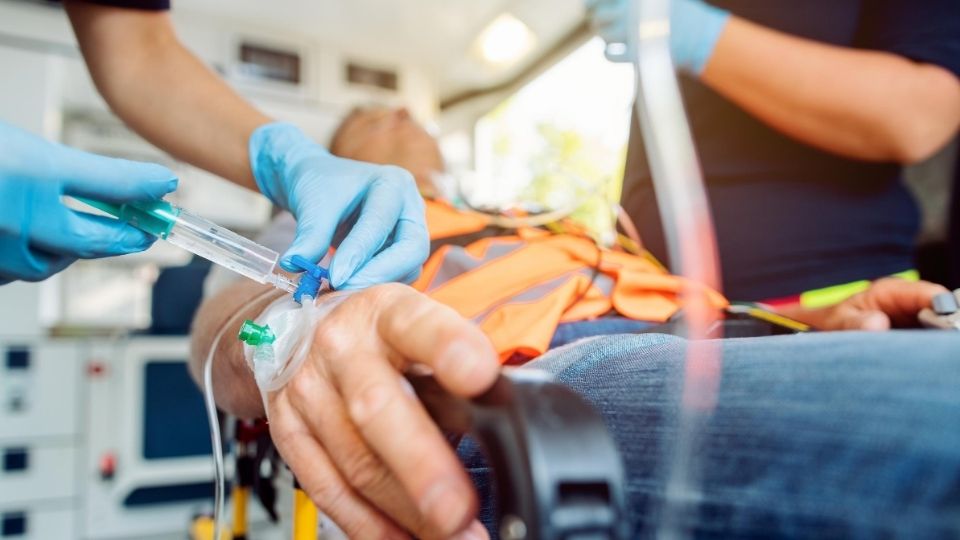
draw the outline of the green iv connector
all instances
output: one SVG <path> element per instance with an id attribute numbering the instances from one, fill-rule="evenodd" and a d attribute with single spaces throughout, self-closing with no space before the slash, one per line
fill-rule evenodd
<path id="1" fill-rule="evenodd" d="M 258 346 L 264 344 L 271 344 L 275 341 L 276 337 L 269 327 L 269 325 L 260 326 L 250 320 L 245 320 L 241 328 L 238 337 L 239 340 L 251 346 Z"/>
<path id="2" fill-rule="evenodd" d="M 103 211 L 128 223 L 141 230 L 166 240 L 181 213 L 180 209 L 163 200 L 116 204 L 77 197 L 82 202 Z"/>

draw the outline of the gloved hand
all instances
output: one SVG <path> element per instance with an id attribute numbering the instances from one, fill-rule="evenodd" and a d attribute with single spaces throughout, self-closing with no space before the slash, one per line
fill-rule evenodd
<path id="1" fill-rule="evenodd" d="M 730 15 L 727 11 L 706 4 L 700 0 L 671 0 L 671 29 L 670 44 L 674 61 L 679 68 L 695 75 L 702 74 Z M 628 37 L 629 11 L 630 3 L 638 0 L 586 0 L 586 6 L 592 27 L 609 45 L 615 43 L 626 44 Z M 614 57 L 607 53 L 607 58 L 613 61 L 633 61 L 634 50 L 628 50 L 626 55 Z"/>
<path id="2" fill-rule="evenodd" d="M 281 258 L 281 266 L 288 271 L 297 271 L 289 262 L 293 255 L 300 255 L 312 261 L 319 261 L 333 244 L 337 247 L 330 269 L 332 286 L 338 289 L 361 288 L 385 282 L 415 280 L 429 251 L 429 239 L 426 229 L 424 204 L 412 175 L 398 167 L 370 164 L 336 157 L 311 140 L 292 124 L 272 123 L 258 128 L 250 138 L 249 149 L 252 169 L 260 191 L 277 205 L 292 212 L 298 222 L 295 241 Z"/>
<path id="3" fill-rule="evenodd" d="M 0 285 L 15 280 L 40 281 L 64 269 L 78 259 L 89 259 L 126 254 L 144 250 L 154 242 L 154 237 L 116 219 L 79 212 L 66 207 L 61 200 L 62 195 L 80 196 L 115 203 L 158 199 L 177 188 L 177 180 L 173 172 L 162 166 L 97 156 L 47 141 L 19 129 L 0 123 Z"/>

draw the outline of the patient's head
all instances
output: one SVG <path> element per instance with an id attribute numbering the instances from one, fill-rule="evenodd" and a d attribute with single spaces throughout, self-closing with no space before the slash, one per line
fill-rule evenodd
<path id="1" fill-rule="evenodd" d="M 341 123 L 331 142 L 330 149 L 333 154 L 346 158 L 374 163 L 401 166 L 412 173 L 421 189 L 428 192 L 432 191 L 432 174 L 444 171 L 444 165 L 438 144 L 430 134 L 412 118 L 406 109 L 395 109 L 377 108 L 375 109 L 356 109 Z"/>

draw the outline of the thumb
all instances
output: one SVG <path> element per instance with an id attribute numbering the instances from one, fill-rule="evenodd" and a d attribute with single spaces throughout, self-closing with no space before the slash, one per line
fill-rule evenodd
<path id="1" fill-rule="evenodd" d="M 66 147 L 61 147 L 61 152 L 51 158 L 49 173 L 57 180 L 63 182 L 65 195 L 86 197 L 106 202 L 119 203 L 143 200 L 157 200 L 176 189 L 178 182 L 176 175 L 169 169 L 159 165 L 101 156 Z"/>
<path id="2" fill-rule="evenodd" d="M 327 253 L 330 247 L 336 227 L 336 222 L 326 215 L 313 215 L 306 216 L 297 220 L 296 232 L 294 241 L 281 258 L 280 265 L 285 270 L 293 272 L 302 271 L 291 264 L 294 255 L 299 255 L 311 261 L 320 261 Z"/>

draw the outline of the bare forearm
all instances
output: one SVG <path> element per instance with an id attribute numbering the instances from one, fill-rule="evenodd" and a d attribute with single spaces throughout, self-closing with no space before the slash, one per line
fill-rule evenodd
<path id="1" fill-rule="evenodd" d="M 249 164 L 247 142 L 254 129 L 270 120 L 229 88 L 224 82 L 181 45 L 166 14 L 120 9 L 67 1 L 66 7 L 91 73 L 98 89 L 115 113 L 146 139 L 178 158 L 252 189 L 255 185 Z"/>
<path id="2" fill-rule="evenodd" d="M 960 124 L 960 83 L 949 71 L 935 66 L 915 63 L 894 54 L 837 47 L 791 36 L 733 17 L 725 28 L 702 77 L 705 83 L 772 127 L 800 141 L 843 156 L 872 161 L 916 162 L 932 154 L 950 139 Z"/>
<path id="3" fill-rule="evenodd" d="M 270 287 L 246 281 L 234 284 L 212 297 L 204 301 L 197 313 L 192 331 L 190 370 L 195 380 L 202 386 L 204 365 L 218 333 L 227 326 L 212 358 L 213 364 L 212 380 L 216 403 L 223 409 L 235 415 L 245 418 L 263 417 L 264 413 L 260 394 L 251 372 L 245 363 L 242 346 L 235 337 L 244 319 L 253 319 L 265 309 L 266 305 L 280 294 L 269 295 L 261 300 L 251 304 L 257 297 L 263 295 Z"/>

